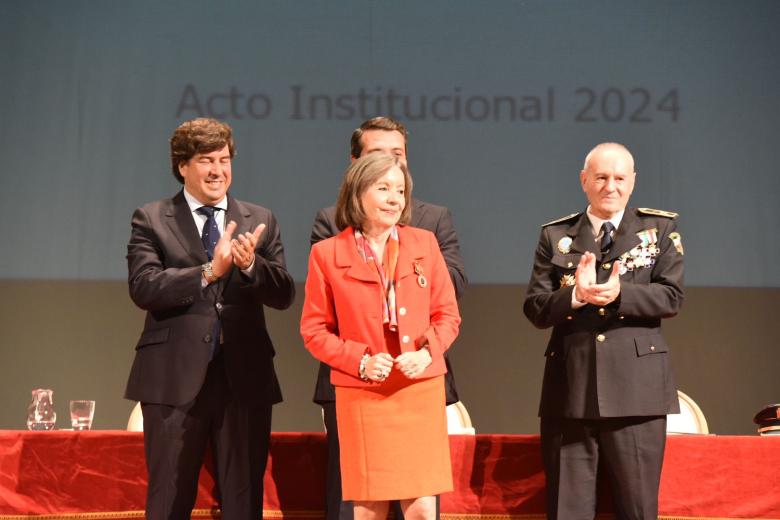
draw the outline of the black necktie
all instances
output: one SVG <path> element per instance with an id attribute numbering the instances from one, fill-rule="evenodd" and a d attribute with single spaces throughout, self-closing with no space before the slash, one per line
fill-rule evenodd
<path id="1" fill-rule="evenodd" d="M 205 252 L 206 252 L 209 260 L 213 260 L 214 250 L 216 245 L 221 235 L 216 221 L 215 214 L 220 208 L 209 206 L 203 206 L 197 209 L 198 212 L 207 217 L 207 219 L 203 227 L 201 237 Z"/>
<path id="2" fill-rule="evenodd" d="M 608 252 L 613 243 L 613 239 L 611 234 L 615 227 L 611 222 L 607 221 L 602 224 L 601 231 L 602 229 L 602 235 L 600 243 L 600 248 L 602 253 Z"/>

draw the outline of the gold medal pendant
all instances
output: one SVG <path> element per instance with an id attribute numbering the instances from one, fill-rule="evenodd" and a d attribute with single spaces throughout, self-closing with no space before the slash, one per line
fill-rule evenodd
<path id="1" fill-rule="evenodd" d="M 421 288 L 425 288 L 427 285 L 427 279 L 425 278 L 423 268 L 419 262 L 415 261 L 414 264 L 414 272 L 418 275 L 417 280 L 418 284 Z"/>
<path id="2" fill-rule="evenodd" d="M 571 274 L 564 274 L 560 280 L 559 284 L 563 289 L 563 287 L 574 286 L 576 281 L 575 280 L 575 276 Z"/>

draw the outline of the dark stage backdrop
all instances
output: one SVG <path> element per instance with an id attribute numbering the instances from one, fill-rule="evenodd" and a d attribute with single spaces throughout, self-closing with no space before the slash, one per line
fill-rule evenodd
<path id="1" fill-rule="evenodd" d="M 585 154 L 595 143 L 611 139 L 625 143 L 636 155 L 638 176 L 633 204 L 680 212 L 690 297 L 681 315 L 668 324 L 682 388 L 700 401 L 720 433 L 750 432 L 749 416 L 766 402 L 780 400 L 772 320 L 780 285 L 776 157 L 780 92 L 780 3 L 773 1 L 491 1 L 243 1 L 25 2 L 11 0 L 0 7 L 0 217 L 4 229 L 1 254 L 0 427 L 20 427 L 31 387 L 53 387 L 59 407 L 72 398 L 98 399 L 97 427 L 117 427 L 130 407 L 120 399 L 142 316 L 130 303 L 123 284 L 130 215 L 136 206 L 174 193 L 179 188 L 169 171 L 167 139 L 180 121 L 201 115 L 222 118 L 235 128 L 238 151 L 234 164 L 233 195 L 272 208 L 280 220 L 290 269 L 298 282 L 305 280 L 310 226 L 317 209 L 333 202 L 347 159 L 349 133 L 364 119 L 382 113 L 402 119 L 410 129 L 409 159 L 417 196 L 452 209 L 472 287 L 463 301 L 464 331 L 453 354 L 461 388 L 480 432 L 533 432 L 546 331 L 533 331 L 521 315 L 521 301 L 541 223 L 586 207 L 576 178 Z M 317 429 L 318 413 L 308 405 L 316 365 L 303 350 L 297 334 L 298 308 L 271 316 L 287 402 L 277 409 L 276 429 Z"/>

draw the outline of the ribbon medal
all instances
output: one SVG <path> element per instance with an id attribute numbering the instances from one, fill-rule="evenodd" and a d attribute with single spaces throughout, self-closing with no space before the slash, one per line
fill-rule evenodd
<path id="1" fill-rule="evenodd" d="M 418 284 L 421 288 L 425 288 L 427 285 L 427 279 L 425 278 L 424 273 L 422 266 L 419 262 L 415 261 L 414 264 L 414 272 L 418 275 L 417 280 Z"/>
<path id="2" fill-rule="evenodd" d="M 621 265 L 619 272 L 621 275 L 636 269 L 653 266 L 655 262 L 655 258 L 660 251 L 657 245 L 657 229 L 654 228 L 646 230 L 640 231 L 637 235 L 641 243 L 619 257 Z"/>
<path id="3" fill-rule="evenodd" d="M 656 227 L 651 229 L 644 230 L 636 234 L 642 243 L 642 247 L 646 247 L 652 244 L 653 245 L 657 243 L 657 231 Z"/>

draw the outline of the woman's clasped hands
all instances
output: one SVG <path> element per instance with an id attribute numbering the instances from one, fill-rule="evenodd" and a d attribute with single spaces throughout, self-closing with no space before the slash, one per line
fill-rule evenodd
<path id="1" fill-rule="evenodd" d="M 393 369 L 398 369 L 406 377 L 410 379 L 415 379 L 420 377 L 424 371 L 432 362 L 432 358 L 428 348 L 422 348 L 416 351 L 403 353 L 394 359 L 389 353 L 379 353 L 371 356 L 366 359 L 363 374 L 366 379 L 380 383 L 386 380 Z"/>

